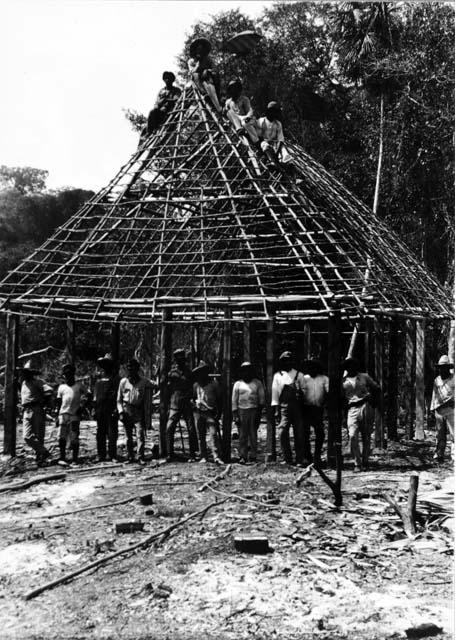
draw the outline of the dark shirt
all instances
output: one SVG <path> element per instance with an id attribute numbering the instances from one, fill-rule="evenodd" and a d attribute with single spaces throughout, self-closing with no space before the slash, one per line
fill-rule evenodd
<path id="1" fill-rule="evenodd" d="M 193 390 L 192 381 L 192 374 L 190 368 L 185 365 L 182 369 L 176 364 L 174 364 L 169 371 L 167 378 L 167 383 L 170 396 L 170 408 L 178 409 L 178 405 L 181 400 L 191 399 Z"/>
<path id="2" fill-rule="evenodd" d="M 172 86 L 169 90 L 167 87 L 162 88 L 159 92 L 156 99 L 155 108 L 168 112 L 172 110 L 176 102 L 181 94 L 181 89 L 177 87 Z"/>

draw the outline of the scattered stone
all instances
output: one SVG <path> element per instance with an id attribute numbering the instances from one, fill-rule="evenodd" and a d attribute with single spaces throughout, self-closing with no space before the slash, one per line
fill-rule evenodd
<path id="1" fill-rule="evenodd" d="M 267 537 L 259 535 L 249 534 L 245 534 L 243 535 L 239 535 L 234 537 L 234 545 L 236 550 L 247 553 L 260 554 L 264 554 L 270 552 L 269 542 Z"/>
<path id="2" fill-rule="evenodd" d="M 443 629 L 432 623 L 425 623 L 405 630 L 407 638 L 414 639 L 424 638 L 426 637 L 435 636 L 442 633 Z"/>
<path id="3" fill-rule="evenodd" d="M 115 533 L 131 533 L 137 531 L 142 531 L 144 527 L 144 522 L 137 520 L 130 521 L 119 521 L 115 523 Z"/>
<path id="4" fill-rule="evenodd" d="M 148 506 L 153 504 L 153 494 L 149 493 L 145 494 L 143 494 L 139 497 L 141 505 Z"/>
<path id="5" fill-rule="evenodd" d="M 155 514 L 155 510 L 153 509 L 146 509 L 144 512 L 145 515 L 148 516 L 153 516 Z"/>

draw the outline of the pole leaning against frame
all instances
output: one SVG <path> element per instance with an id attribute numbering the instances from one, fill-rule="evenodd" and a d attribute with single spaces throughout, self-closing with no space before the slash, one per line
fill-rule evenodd
<path id="1" fill-rule="evenodd" d="M 6 333 L 5 356 L 6 360 L 5 377 L 5 392 L 4 411 L 5 415 L 4 430 L 4 444 L 3 453 L 7 455 L 15 456 L 16 452 L 16 434 L 17 412 L 17 369 L 19 346 L 19 331 L 20 321 L 19 316 L 8 312 L 6 320 Z"/>

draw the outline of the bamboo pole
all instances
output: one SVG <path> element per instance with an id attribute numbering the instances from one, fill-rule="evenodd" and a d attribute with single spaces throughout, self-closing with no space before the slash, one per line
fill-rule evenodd
<path id="1" fill-rule="evenodd" d="M 383 449 L 385 444 L 384 435 L 383 404 L 384 393 L 383 392 L 383 375 L 384 353 L 384 338 L 382 322 L 380 317 L 375 316 L 374 321 L 374 341 L 375 363 L 375 379 L 380 387 L 380 399 L 377 407 L 375 410 L 375 446 Z"/>
<path id="2" fill-rule="evenodd" d="M 407 320 L 405 326 L 406 330 L 405 345 L 405 371 L 404 398 L 406 413 L 406 433 L 408 438 L 412 439 L 414 435 L 415 417 L 415 375 L 416 371 L 415 366 L 416 346 L 415 323 L 411 320 Z"/>
<path id="3" fill-rule="evenodd" d="M 150 379 L 152 376 L 153 354 L 154 334 L 154 326 L 152 323 L 148 323 L 144 329 L 144 340 L 145 362 L 144 368 L 146 376 Z"/>
<path id="4" fill-rule="evenodd" d="M 251 363 L 252 357 L 252 325 L 250 320 L 245 320 L 242 327 L 243 343 L 243 357 L 244 361 L 250 361 Z"/>
<path id="5" fill-rule="evenodd" d="M 271 405 L 272 385 L 274 370 L 275 338 L 275 317 L 272 315 L 266 322 L 266 381 L 267 403 L 266 412 L 267 424 L 266 461 L 276 461 L 276 427 L 274 413 L 274 409 Z"/>
<path id="6" fill-rule="evenodd" d="M 166 428 L 168 413 L 168 402 L 167 375 L 170 368 L 172 355 L 172 311 L 169 309 L 164 309 L 162 313 L 161 340 L 160 375 L 160 451 L 163 458 L 167 453 L 166 438 Z"/>
<path id="7" fill-rule="evenodd" d="M 232 388 L 232 313 L 230 307 L 226 307 L 224 314 L 223 349 L 223 369 L 222 373 L 223 387 L 223 429 L 222 433 L 224 461 L 230 463 L 231 455 L 231 438 L 232 416 L 231 400 Z"/>
<path id="8" fill-rule="evenodd" d="M 74 320 L 68 318 L 66 321 L 66 354 L 68 363 L 75 365 L 76 358 L 75 353 L 76 349 L 75 345 L 76 333 L 76 324 Z"/>
<path id="9" fill-rule="evenodd" d="M 398 329 L 399 325 L 397 320 L 393 320 L 390 324 L 389 341 L 388 375 L 387 410 L 387 434 L 388 440 L 392 440 L 396 441 L 398 438 L 398 427 L 397 423 L 398 417 L 398 377 L 399 355 L 399 340 Z"/>
<path id="10" fill-rule="evenodd" d="M 121 327 L 120 323 L 113 323 L 111 326 L 111 354 L 115 364 L 115 367 L 119 368 L 120 358 L 120 335 Z"/>
<path id="11" fill-rule="evenodd" d="M 17 402 L 18 380 L 17 371 L 19 343 L 20 318 L 16 315 L 8 312 L 6 318 L 6 338 L 5 349 L 6 367 L 5 372 L 4 425 L 4 434 L 3 453 L 7 455 L 16 456 L 16 450 Z"/>
<path id="12" fill-rule="evenodd" d="M 342 374 L 341 367 L 341 317 L 339 311 L 335 310 L 328 315 L 328 368 L 329 384 L 328 409 L 328 423 L 327 458 L 329 467 L 337 469 L 337 476 L 339 471 L 341 484 L 341 378 Z"/>
<path id="13" fill-rule="evenodd" d="M 201 328 L 197 325 L 192 325 L 191 330 L 191 362 L 192 368 L 196 367 L 199 362 L 200 358 L 200 334 Z"/>
<path id="14" fill-rule="evenodd" d="M 420 320 L 416 322 L 416 376 L 415 391 L 416 395 L 415 400 L 415 440 L 425 440 L 424 430 L 425 408 L 425 389 L 424 372 L 425 350 L 425 320 Z"/>
<path id="15" fill-rule="evenodd" d="M 304 359 L 309 360 L 312 354 L 311 335 L 311 325 L 309 321 L 305 321 L 303 325 L 304 331 L 304 345 L 303 349 L 304 353 Z"/>

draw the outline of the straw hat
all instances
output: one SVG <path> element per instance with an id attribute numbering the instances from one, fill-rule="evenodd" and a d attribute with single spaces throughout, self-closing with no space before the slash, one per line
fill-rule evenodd
<path id="1" fill-rule="evenodd" d="M 32 359 L 29 359 L 24 365 L 23 367 L 18 367 L 16 371 L 29 373 L 32 375 L 36 375 L 40 373 L 40 369 L 36 367 L 35 362 L 34 363 Z"/>
<path id="2" fill-rule="evenodd" d="M 453 363 L 450 362 L 448 355 L 442 355 L 439 359 L 438 363 L 437 364 L 438 367 L 445 367 L 445 366 L 453 368 Z"/>
<path id="3" fill-rule="evenodd" d="M 190 56 L 194 56 L 198 48 L 202 46 L 202 55 L 205 56 L 209 54 L 211 50 L 211 43 L 205 38 L 196 38 L 190 45 L 189 50 Z"/>
<path id="4" fill-rule="evenodd" d="M 247 361 L 245 361 L 240 365 L 240 369 L 251 368 L 253 366 L 251 362 Z"/>
<path id="5" fill-rule="evenodd" d="M 293 355 L 292 352 L 288 351 L 284 351 L 279 357 L 279 360 L 291 360 L 293 359 Z"/>
<path id="6" fill-rule="evenodd" d="M 62 371 L 63 373 L 68 372 L 75 373 L 75 367 L 74 365 L 70 363 L 66 363 L 62 368 Z"/>
<path id="7" fill-rule="evenodd" d="M 180 348 L 178 349 L 176 349 L 173 353 L 174 358 L 176 359 L 183 358 L 181 359 L 186 359 L 186 353 L 184 349 Z"/>
<path id="8" fill-rule="evenodd" d="M 192 370 L 192 375 L 196 375 L 205 371 L 209 372 L 210 371 L 210 367 L 209 366 L 205 361 L 201 360 L 198 365 L 194 368 Z"/>
<path id="9" fill-rule="evenodd" d="M 102 367 L 109 366 L 113 367 L 114 363 L 114 359 L 110 353 L 106 353 L 104 356 L 97 359 L 97 364 Z"/>

